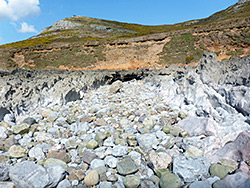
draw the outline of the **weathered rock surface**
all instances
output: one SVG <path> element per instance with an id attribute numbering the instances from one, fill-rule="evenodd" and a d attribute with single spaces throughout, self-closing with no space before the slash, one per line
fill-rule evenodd
<path id="1" fill-rule="evenodd" d="M 238 59 L 233 58 L 225 62 L 217 62 L 215 54 L 205 53 L 197 67 L 185 67 L 173 66 L 160 70 L 110 71 L 94 71 L 78 72 L 56 71 L 32 71 L 16 70 L 11 73 L 0 75 L 0 185 L 12 187 L 56 187 L 60 188 L 93 186 L 100 187 L 192 187 L 227 187 L 248 186 L 250 170 L 250 132 L 249 103 L 250 73 L 250 56 Z"/>

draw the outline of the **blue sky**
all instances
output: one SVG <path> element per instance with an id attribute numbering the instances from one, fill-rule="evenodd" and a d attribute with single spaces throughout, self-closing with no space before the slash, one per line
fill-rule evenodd
<path id="1" fill-rule="evenodd" d="M 176 1 L 172 0 L 0 0 L 0 44 L 8 43 L 26 39 L 39 33 L 44 28 L 52 25 L 54 22 L 73 15 L 77 15 L 104 19 L 149 25 L 172 24 L 189 20 L 207 17 L 214 13 L 224 9 L 236 3 L 239 0 L 180 0 Z"/>

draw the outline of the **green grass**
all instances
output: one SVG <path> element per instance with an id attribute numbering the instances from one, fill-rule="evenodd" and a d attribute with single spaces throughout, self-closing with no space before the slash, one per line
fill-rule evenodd
<path id="1" fill-rule="evenodd" d="M 161 54 L 160 53 L 161 58 L 160 63 L 164 64 L 181 63 L 190 63 L 199 60 L 203 52 L 203 50 L 199 49 L 195 49 L 194 46 L 196 38 L 191 34 L 184 34 L 182 35 L 176 36 L 172 38 L 170 42 L 169 42 L 165 45 Z"/>

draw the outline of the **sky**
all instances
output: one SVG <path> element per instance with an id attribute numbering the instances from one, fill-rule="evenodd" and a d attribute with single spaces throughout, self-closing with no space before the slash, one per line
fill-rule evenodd
<path id="1" fill-rule="evenodd" d="M 117 21 L 147 25 L 151 25 L 172 24 L 186 21 L 194 19 L 198 19 L 207 17 L 236 3 L 239 0 L 0 0 L 0 45 L 3 44 L 23 40 L 40 33 L 43 28 L 51 26 L 55 22 L 73 15 L 85 16 L 90 17 Z"/>

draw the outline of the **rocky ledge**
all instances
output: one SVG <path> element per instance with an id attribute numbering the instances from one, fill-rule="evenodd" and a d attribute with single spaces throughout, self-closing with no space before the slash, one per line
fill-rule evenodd
<path id="1" fill-rule="evenodd" d="M 125 188 L 150 187 L 173 188 L 184 187 L 195 188 L 208 187 L 219 188 L 223 187 L 238 188 L 247 188 L 250 184 L 250 57 L 236 58 L 221 62 L 216 62 L 216 55 L 212 53 L 205 53 L 197 67 L 185 67 L 171 66 L 163 70 L 107 71 L 89 71 L 79 72 L 57 71 L 27 71 L 18 69 L 12 72 L 1 72 L 0 85 L 0 187 L 15 187 L 26 188 L 55 187 L 59 188 L 74 187 Z"/>

